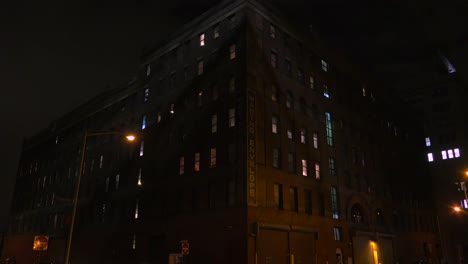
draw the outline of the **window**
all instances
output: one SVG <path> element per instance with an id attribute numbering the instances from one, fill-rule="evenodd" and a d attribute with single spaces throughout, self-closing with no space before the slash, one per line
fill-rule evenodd
<path id="1" fill-rule="evenodd" d="M 335 158 L 331 157 L 329 159 L 329 175 L 332 176 L 336 176 L 336 162 Z"/>
<path id="2" fill-rule="evenodd" d="M 285 59 L 285 63 L 287 75 L 290 76 L 291 76 L 292 68 L 291 63 L 289 59 Z"/>
<path id="3" fill-rule="evenodd" d="M 144 155 L 144 141 L 141 141 L 139 155 L 140 157 Z"/>
<path id="4" fill-rule="evenodd" d="M 298 212 L 298 197 L 297 188 L 295 187 L 290 187 L 289 190 L 290 209 L 292 211 Z"/>
<path id="5" fill-rule="evenodd" d="M 450 159 L 454 158 L 453 151 L 454 150 L 450 149 L 447 151 L 448 155 L 449 160 Z"/>
<path id="6" fill-rule="evenodd" d="M 117 190 L 119 188 L 120 178 L 120 174 L 117 174 L 115 177 L 115 189 Z"/>
<path id="7" fill-rule="evenodd" d="M 274 191 L 274 204 L 275 208 L 282 210 L 283 208 L 283 199 L 282 184 L 275 183 L 273 187 L 274 187 L 273 193 Z"/>
<path id="8" fill-rule="evenodd" d="M 318 134 L 319 133 L 315 132 L 313 134 L 313 147 L 316 149 L 318 149 Z"/>
<path id="9" fill-rule="evenodd" d="M 229 56 L 231 60 L 235 59 L 236 57 L 236 45 L 234 44 L 232 44 L 229 49 L 229 54 L 230 54 Z"/>
<path id="10" fill-rule="evenodd" d="M 134 219 L 138 219 L 139 215 L 139 201 L 137 200 L 135 204 Z"/>
<path id="11" fill-rule="evenodd" d="M 277 62 L 278 58 L 277 53 L 273 51 L 271 51 L 271 64 L 273 68 L 277 68 L 278 66 Z"/>
<path id="12" fill-rule="evenodd" d="M 146 127 L 146 115 L 144 115 L 142 117 L 141 128 L 143 131 Z"/>
<path id="13" fill-rule="evenodd" d="M 274 148 L 273 151 L 273 167 L 278 168 L 280 168 L 280 150 L 278 148 Z"/>
<path id="14" fill-rule="evenodd" d="M 442 152 L 441 150 L 442 158 L 443 159 L 445 159 L 443 160 L 447 159 L 447 153 L 444 149 Z"/>
<path id="15" fill-rule="evenodd" d="M 427 154 L 428 158 L 428 161 L 431 162 L 434 160 L 433 157 L 433 153 L 429 153 Z"/>
<path id="16" fill-rule="evenodd" d="M 136 248 L 136 234 L 134 234 L 132 238 L 132 249 L 135 250 Z"/>
<path id="17" fill-rule="evenodd" d="M 327 84 L 323 84 L 323 93 L 324 97 L 329 98 L 331 98 L 329 88 Z"/>
<path id="18" fill-rule="evenodd" d="M 291 129 L 287 129 L 287 138 L 291 140 L 293 139 L 293 133 Z"/>
<path id="19" fill-rule="evenodd" d="M 202 106 L 203 102 L 203 92 L 201 91 L 199 91 L 197 95 L 197 106 L 200 106 L 198 107 Z"/>
<path id="20" fill-rule="evenodd" d="M 151 66 L 152 65 L 148 64 L 146 66 L 146 76 L 149 77 L 151 73 Z"/>
<path id="21" fill-rule="evenodd" d="M 306 130 L 305 128 L 301 128 L 300 133 L 300 141 L 302 144 L 306 144 Z"/>
<path id="22" fill-rule="evenodd" d="M 315 77 L 311 76 L 309 78 L 309 85 L 310 89 L 314 89 L 314 78 Z"/>
<path id="23" fill-rule="evenodd" d="M 220 35 L 219 28 L 219 24 L 216 24 L 213 28 L 213 35 L 214 39 L 217 39 Z"/>
<path id="24" fill-rule="evenodd" d="M 234 180 L 229 180 L 227 184 L 227 203 L 229 206 L 233 206 L 234 205 L 236 201 L 235 182 Z"/>
<path id="25" fill-rule="evenodd" d="M 321 68 L 324 72 L 328 72 L 329 68 L 329 64 L 325 61 L 322 59 L 321 62 Z"/>
<path id="26" fill-rule="evenodd" d="M 318 181 L 320 178 L 320 166 L 319 162 L 315 162 L 315 177 Z"/>
<path id="27" fill-rule="evenodd" d="M 102 154 L 100 157 L 99 168 L 102 168 L 103 166 L 103 158 L 104 158 Z"/>
<path id="28" fill-rule="evenodd" d="M 294 153 L 288 153 L 288 172 L 293 173 L 294 173 L 296 168 L 295 167 L 295 157 Z"/>
<path id="29" fill-rule="evenodd" d="M 212 100 L 215 101 L 218 99 L 218 89 L 216 86 L 212 88 Z"/>
<path id="30" fill-rule="evenodd" d="M 106 177 L 105 186 L 105 192 L 108 192 L 109 190 L 110 178 L 108 177 Z"/>
<path id="31" fill-rule="evenodd" d="M 334 237 L 335 241 L 342 241 L 342 229 L 340 227 L 336 227 L 335 225 L 334 230 Z"/>
<path id="32" fill-rule="evenodd" d="M 145 88 L 144 93 L 144 102 L 147 102 L 149 98 L 149 93 L 150 89 L 149 88 Z"/>
<path id="33" fill-rule="evenodd" d="M 457 148 L 455 148 L 454 151 L 454 155 L 456 158 L 460 157 L 460 150 Z"/>
<path id="34" fill-rule="evenodd" d="M 329 146 L 333 146 L 334 145 L 333 134 L 333 125 L 331 116 L 332 115 L 328 112 L 325 113 L 326 121 L 326 129 L 327 139 L 327 143 Z"/>
<path id="35" fill-rule="evenodd" d="M 277 93 L 278 95 L 277 87 L 274 85 L 272 85 L 272 90 L 271 97 L 272 101 L 276 102 L 278 99 Z"/>
<path id="36" fill-rule="evenodd" d="M 199 60 L 198 63 L 198 75 L 202 75 L 204 71 L 204 64 L 203 60 Z"/>
<path id="37" fill-rule="evenodd" d="M 157 123 L 160 123 L 161 121 L 161 114 L 162 113 L 158 112 L 157 117 Z"/>
<path id="38" fill-rule="evenodd" d="M 313 191 L 305 189 L 307 190 L 304 190 L 304 205 L 305 213 L 311 215 L 312 213 L 312 192 Z"/>
<path id="39" fill-rule="evenodd" d="M 292 108 L 293 106 L 293 97 L 290 91 L 287 91 L 286 96 L 286 107 L 288 108 Z"/>
<path id="40" fill-rule="evenodd" d="M 363 222 L 363 218 L 360 207 L 360 206 L 356 204 L 354 205 L 353 205 L 351 209 L 351 213 L 352 219 L 354 223 L 359 223 Z"/>
<path id="41" fill-rule="evenodd" d="M 270 37 L 272 38 L 276 38 L 276 29 L 274 25 L 270 24 Z"/>
<path id="42" fill-rule="evenodd" d="M 205 44 L 205 34 L 200 34 L 199 37 L 199 44 L 200 46 L 204 46 Z"/>
<path id="43" fill-rule="evenodd" d="M 320 216 L 324 216 L 325 214 L 325 201 L 324 194 L 322 193 L 320 193 L 318 197 L 319 201 L 318 202 L 319 209 L 318 207 L 319 214 Z"/>
<path id="44" fill-rule="evenodd" d="M 174 114 L 175 112 L 175 108 L 174 104 L 171 104 L 170 107 L 170 114 Z"/>
<path id="45" fill-rule="evenodd" d="M 235 91 L 236 86 L 235 77 L 231 77 L 229 81 L 229 93 L 234 93 Z"/>
<path id="46" fill-rule="evenodd" d="M 212 115 L 211 122 L 211 131 L 213 134 L 217 132 L 217 115 L 215 114 L 216 115 Z"/>
<path id="47" fill-rule="evenodd" d="M 301 160 L 302 170 L 302 175 L 304 176 L 308 176 L 307 165 L 307 160 L 303 159 Z"/>
<path id="48" fill-rule="evenodd" d="M 199 172 L 200 170 L 200 154 L 198 151 L 196 154 L 195 152 L 194 163 L 194 170 L 195 172 Z"/>
<path id="49" fill-rule="evenodd" d="M 272 133 L 277 134 L 278 132 L 278 128 L 279 124 L 278 117 L 276 116 L 272 116 Z"/>
<path id="50" fill-rule="evenodd" d="M 138 175 L 137 184 L 138 186 L 142 186 L 142 168 L 139 168 Z"/>
<path id="51" fill-rule="evenodd" d="M 216 166 L 216 148 L 211 148 L 210 153 L 210 168 L 215 168 Z"/>
<path id="52" fill-rule="evenodd" d="M 363 86 L 362 89 L 362 96 L 365 97 L 366 95 L 366 87 Z"/>
<path id="53" fill-rule="evenodd" d="M 185 160 L 183 156 L 181 158 L 180 156 L 179 163 L 179 175 L 183 175 L 185 170 Z"/>
<path id="54" fill-rule="evenodd" d="M 235 127 L 235 110 L 236 109 L 233 108 L 229 109 L 228 115 L 229 119 L 229 127 Z"/>
<path id="55" fill-rule="evenodd" d="M 339 219 L 339 200 L 338 196 L 337 187 L 333 186 L 331 186 L 331 193 L 332 211 L 332 215 L 333 219 Z"/>
<path id="56" fill-rule="evenodd" d="M 302 69 L 300 68 L 298 68 L 297 72 L 297 76 L 298 80 L 302 83 L 304 82 L 304 73 Z"/>
<path id="57" fill-rule="evenodd" d="M 235 145 L 231 143 L 228 146 L 228 160 L 229 164 L 234 164 L 236 157 L 236 152 Z"/>

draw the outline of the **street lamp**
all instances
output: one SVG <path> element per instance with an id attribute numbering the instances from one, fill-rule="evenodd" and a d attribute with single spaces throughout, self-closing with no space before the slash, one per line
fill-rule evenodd
<path id="1" fill-rule="evenodd" d="M 126 135 L 121 132 L 109 132 L 89 133 L 85 130 L 83 137 L 83 142 L 82 144 L 81 155 L 79 173 L 77 178 L 75 192 L 73 202 L 73 207 L 72 214 L 71 223 L 69 231 L 67 247 L 65 259 L 65 264 L 69 264 L 70 257 L 71 251 L 72 240 L 74 227 L 76 219 L 76 215 L 78 204 L 79 193 L 80 189 L 81 177 L 82 177 L 84 164 L 87 141 L 88 137 L 106 135 Z M 124 137 L 130 142 L 136 139 L 135 135 L 129 134 Z"/>

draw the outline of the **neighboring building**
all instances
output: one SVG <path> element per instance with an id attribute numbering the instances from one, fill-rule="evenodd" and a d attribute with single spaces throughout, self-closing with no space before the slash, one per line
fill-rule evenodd
<path id="1" fill-rule="evenodd" d="M 10 229 L 6 241 L 4 256 L 15 255 L 19 263 L 29 263 L 38 256 L 31 250 L 34 235 L 49 235 L 49 251 L 41 253 L 41 261 L 63 262 L 71 217 L 71 202 L 79 170 L 83 132 L 138 131 L 137 143 L 125 143 L 120 135 L 88 137 L 72 253 L 72 263 L 167 263 L 170 253 L 181 253 L 181 241 L 187 240 L 190 248 L 185 263 L 411 263 L 420 259 L 436 263 L 441 258 L 436 221 L 422 160 L 417 158 L 411 126 L 406 129 L 405 121 L 376 100 L 372 87 L 359 71 L 327 49 L 305 29 L 293 27 L 271 7 L 252 0 L 224 2 L 185 26 L 166 45 L 146 54 L 137 77 L 125 87 L 105 93 L 55 122 L 50 128 L 25 142 L 18 171 Z"/>

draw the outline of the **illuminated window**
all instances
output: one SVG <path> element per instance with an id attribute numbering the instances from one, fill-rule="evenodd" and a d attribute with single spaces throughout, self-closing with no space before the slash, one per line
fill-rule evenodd
<path id="1" fill-rule="evenodd" d="M 333 132 L 333 125 L 331 116 L 332 115 L 328 112 L 325 113 L 326 121 L 326 129 L 327 139 L 327 143 L 329 146 L 333 146 L 334 145 Z"/>
<path id="2" fill-rule="evenodd" d="M 339 201 L 337 187 L 333 186 L 331 186 L 331 193 L 332 211 L 332 215 L 333 219 L 339 219 Z"/>
<path id="3" fill-rule="evenodd" d="M 271 64 L 273 68 L 277 68 L 278 64 L 277 65 L 278 58 L 277 53 L 273 51 L 271 51 Z"/>
<path id="4" fill-rule="evenodd" d="M 274 187 L 273 192 L 274 198 L 274 202 L 275 208 L 282 210 L 283 208 L 283 199 L 282 184 L 275 183 L 273 187 Z"/>
<path id="5" fill-rule="evenodd" d="M 308 176 L 307 165 L 307 160 L 303 159 L 301 160 L 302 170 L 302 175 L 304 176 Z"/>
<path id="6" fill-rule="evenodd" d="M 293 96 L 291 92 L 289 91 L 287 91 L 286 96 L 286 107 L 289 108 L 293 108 Z"/>
<path id="7" fill-rule="evenodd" d="M 341 232 L 342 234 L 342 229 L 339 227 L 334 227 L 334 237 L 335 241 L 342 241 L 342 237 Z"/>
<path id="8" fill-rule="evenodd" d="M 430 161 L 431 163 L 434 159 L 433 158 L 433 153 L 428 153 L 427 155 L 429 163 Z"/>
<path id="9" fill-rule="evenodd" d="M 272 85 L 272 90 L 271 97 L 272 101 L 276 102 L 278 99 L 277 93 L 278 95 L 277 87 L 274 85 Z"/>
<path id="10" fill-rule="evenodd" d="M 146 115 L 143 115 L 142 117 L 141 128 L 142 130 L 146 128 Z"/>
<path id="11" fill-rule="evenodd" d="M 215 114 L 216 115 L 212 115 L 211 122 L 211 131 L 212 133 L 216 133 L 217 131 L 217 115 Z"/>
<path id="12" fill-rule="evenodd" d="M 331 97 L 330 94 L 329 88 L 327 84 L 323 84 L 323 93 L 324 97 L 329 98 Z"/>
<path id="13" fill-rule="evenodd" d="M 292 140 L 293 138 L 293 134 L 291 129 L 287 129 L 287 135 L 288 139 Z"/>
<path id="14" fill-rule="evenodd" d="M 235 127 L 235 110 L 236 109 L 233 108 L 229 109 L 228 115 L 229 119 L 229 127 Z"/>
<path id="15" fill-rule="evenodd" d="M 205 34 L 200 34 L 199 37 L 199 42 L 200 46 L 204 46 L 205 44 Z"/>
<path id="16" fill-rule="evenodd" d="M 231 77 L 229 81 L 229 93 L 234 93 L 235 91 L 236 86 L 235 77 Z"/>
<path id="17" fill-rule="evenodd" d="M 454 151 L 454 155 L 456 158 L 460 157 L 460 150 L 457 148 L 455 148 Z"/>
<path id="18" fill-rule="evenodd" d="M 460 201 L 461 207 L 465 209 L 468 209 L 468 199 L 464 199 Z"/>
<path id="19" fill-rule="evenodd" d="M 302 144 L 306 144 L 306 130 L 305 128 L 301 128 L 300 133 L 300 141 Z"/>
<path id="20" fill-rule="evenodd" d="M 319 133 L 315 132 L 313 134 L 313 147 L 316 149 L 318 149 L 318 134 Z"/>
<path id="21" fill-rule="evenodd" d="M 204 64 L 203 60 L 199 60 L 198 63 L 198 75 L 202 75 L 204 71 Z"/>
<path id="22" fill-rule="evenodd" d="M 214 39 L 218 38 L 220 35 L 219 28 L 219 24 L 216 24 L 213 28 L 213 35 Z"/>
<path id="23" fill-rule="evenodd" d="M 278 168 L 280 167 L 280 150 L 278 148 L 274 148 L 273 151 L 273 167 Z"/>
<path id="24" fill-rule="evenodd" d="M 184 173 L 185 165 L 185 161 L 183 155 L 181 158 L 180 156 L 179 163 L 179 175 L 183 175 Z"/>
<path id="25" fill-rule="evenodd" d="M 199 91 L 197 95 L 197 104 L 198 106 L 202 106 L 203 100 L 203 92 L 201 91 Z"/>
<path id="26" fill-rule="evenodd" d="M 103 166 L 103 158 L 104 158 L 102 154 L 100 157 L 99 169 L 100 168 L 104 167 Z"/>
<path id="27" fill-rule="evenodd" d="M 138 219 L 139 217 L 139 201 L 137 200 L 135 204 L 134 219 Z"/>
<path id="28" fill-rule="evenodd" d="M 448 155 L 449 160 L 450 159 L 454 158 L 453 151 L 454 150 L 450 149 L 447 151 Z"/>
<path id="29" fill-rule="evenodd" d="M 288 153 L 288 172 L 290 173 L 294 173 L 296 170 L 295 157 L 294 153 Z"/>
<path id="30" fill-rule="evenodd" d="M 442 158 L 443 159 L 445 159 L 443 160 L 447 159 L 447 153 L 444 149 L 442 152 L 441 150 Z"/>
<path id="31" fill-rule="evenodd" d="M 151 66 L 152 65 L 148 64 L 146 66 L 146 75 L 147 77 L 150 76 L 151 72 Z"/>
<path id="32" fill-rule="evenodd" d="M 144 93 L 144 102 L 147 102 L 149 98 L 149 93 L 150 89 L 149 88 L 145 88 Z"/>
<path id="33" fill-rule="evenodd" d="M 331 157 L 329 159 L 329 172 L 330 176 L 336 176 L 336 162 L 335 158 Z"/>
<path id="34" fill-rule="evenodd" d="M 194 163 L 194 170 L 195 172 L 199 172 L 200 170 L 200 154 L 198 151 L 196 154 L 195 152 Z"/>
<path id="35" fill-rule="evenodd" d="M 230 59 L 232 60 L 236 58 L 236 45 L 234 44 L 232 44 L 229 49 Z"/>
<path id="36" fill-rule="evenodd" d="M 117 190 L 119 188 L 120 178 L 120 174 L 117 174 L 115 177 L 115 189 Z"/>
<path id="37" fill-rule="evenodd" d="M 170 107 L 170 114 L 174 114 L 175 112 L 175 108 L 174 104 L 171 104 Z"/>
<path id="38" fill-rule="evenodd" d="M 297 188 L 295 187 L 290 187 L 289 190 L 290 209 L 292 211 L 298 211 L 298 197 Z"/>
<path id="39" fill-rule="evenodd" d="M 318 181 L 320 178 L 320 166 L 319 162 L 315 162 L 315 177 Z"/>
<path id="40" fill-rule="evenodd" d="M 272 133 L 277 134 L 278 132 L 278 128 L 279 124 L 278 117 L 276 116 L 272 116 Z"/>
<path id="41" fill-rule="evenodd" d="M 135 250 L 136 248 L 136 240 L 137 238 L 135 233 L 132 238 L 132 249 Z"/>
<path id="42" fill-rule="evenodd" d="M 276 29 L 274 25 L 270 24 L 270 37 L 272 38 L 276 38 Z"/>
<path id="43" fill-rule="evenodd" d="M 362 89 L 362 96 L 364 96 L 365 98 L 366 94 L 366 87 L 363 86 Z"/>
<path id="44" fill-rule="evenodd" d="M 212 168 L 216 167 L 216 148 L 211 148 L 210 153 L 210 168 Z"/>
<path id="45" fill-rule="evenodd" d="M 144 141 L 141 141 L 140 147 L 139 156 L 143 156 L 144 154 Z"/>
<path id="46" fill-rule="evenodd" d="M 137 185 L 140 186 L 142 185 L 142 168 L 139 168 L 138 174 Z"/>
<path id="47" fill-rule="evenodd" d="M 325 61 L 322 59 L 321 62 L 321 68 L 324 72 L 328 72 L 329 68 L 329 64 Z"/>
<path id="48" fill-rule="evenodd" d="M 160 123 L 161 121 L 161 119 L 162 117 L 160 112 L 158 112 L 157 117 L 157 123 Z"/>
<path id="49" fill-rule="evenodd" d="M 313 76 L 310 76 L 309 79 L 309 87 L 312 89 L 314 89 L 314 80 Z"/>

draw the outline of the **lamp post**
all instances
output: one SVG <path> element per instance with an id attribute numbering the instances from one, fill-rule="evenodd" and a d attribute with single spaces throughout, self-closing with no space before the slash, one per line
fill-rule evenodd
<path id="1" fill-rule="evenodd" d="M 73 202 L 73 206 L 71 222 L 68 236 L 68 240 L 65 259 L 65 264 L 69 264 L 71 250 L 73 234 L 76 217 L 80 187 L 81 179 L 83 172 L 84 163 L 85 159 L 85 154 L 87 142 L 88 137 L 94 136 L 109 135 L 113 135 L 118 134 L 122 135 L 125 133 L 119 132 L 107 132 L 93 133 L 89 133 L 85 130 L 82 143 L 81 150 L 81 154 L 79 172 L 77 179 Z M 125 138 L 129 141 L 134 141 L 136 138 L 133 134 L 128 134 Z"/>

